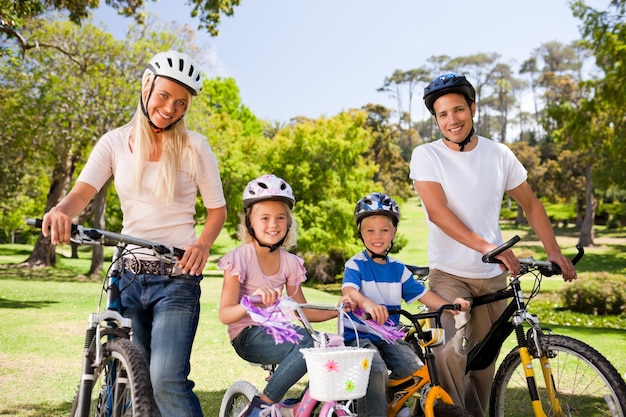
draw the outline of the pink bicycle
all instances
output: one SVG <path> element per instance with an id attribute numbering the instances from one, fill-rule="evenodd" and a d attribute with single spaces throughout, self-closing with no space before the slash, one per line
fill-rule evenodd
<path id="1" fill-rule="evenodd" d="M 286 315 L 294 318 L 302 324 L 313 338 L 317 347 L 301 349 L 308 367 L 309 383 L 298 398 L 286 399 L 269 409 L 267 416 L 298 417 L 335 417 L 358 416 L 350 410 L 352 401 L 365 396 L 374 349 L 343 346 L 343 334 L 344 310 L 342 305 L 336 306 L 320 304 L 300 304 L 289 298 L 283 298 L 277 306 L 283 311 L 287 311 Z M 259 391 L 253 383 L 241 380 L 233 383 L 227 390 L 222 400 L 219 417 L 238 417 Z M 326 333 L 315 330 L 304 314 L 301 309 L 335 310 L 338 314 L 337 323 L 337 333 Z M 277 364 L 261 364 L 262 368 L 268 371 L 270 379 Z"/>

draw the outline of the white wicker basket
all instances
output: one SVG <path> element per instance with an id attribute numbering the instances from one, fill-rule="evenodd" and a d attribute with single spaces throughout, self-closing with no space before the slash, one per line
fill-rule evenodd
<path id="1" fill-rule="evenodd" d="M 356 347 L 340 346 L 327 348 L 305 348 L 301 349 L 306 362 L 309 376 L 309 389 L 312 397 L 319 401 L 334 401 L 358 399 L 365 396 L 368 384 L 372 358 L 376 350 Z"/>

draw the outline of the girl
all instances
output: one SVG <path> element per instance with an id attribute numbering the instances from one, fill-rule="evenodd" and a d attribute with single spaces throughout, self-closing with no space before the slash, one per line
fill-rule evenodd
<path id="1" fill-rule="evenodd" d="M 307 371 L 306 364 L 300 349 L 313 346 L 313 340 L 302 327 L 299 332 L 303 337 L 298 344 L 285 343 L 279 344 L 247 315 L 247 311 L 240 303 L 243 295 L 257 295 L 261 297 L 263 306 L 273 305 L 280 297 L 283 291 L 298 303 L 307 303 L 300 284 L 306 279 L 303 259 L 285 250 L 296 244 L 296 226 L 291 210 L 295 202 L 291 187 L 283 180 L 273 175 L 264 175 L 248 183 L 243 193 L 244 211 L 238 237 L 243 243 L 223 257 L 218 263 L 218 267 L 224 271 L 224 276 L 219 313 L 220 320 L 227 325 L 232 345 L 239 356 L 249 362 L 280 364 L 259 398 L 255 397 L 242 416 L 258 416 L 262 409 L 280 401 L 285 394 Z M 305 313 L 310 321 L 325 321 L 335 316 L 336 312 L 316 311 L 311 310 Z"/>

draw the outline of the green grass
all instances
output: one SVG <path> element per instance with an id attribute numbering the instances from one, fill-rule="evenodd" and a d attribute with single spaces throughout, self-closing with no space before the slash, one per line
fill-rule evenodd
<path id="1" fill-rule="evenodd" d="M 24 245 L 0 245 L 0 323 L 4 323 L 0 337 L 0 416 L 29 417 L 58 417 L 67 416 L 80 374 L 83 339 L 89 313 L 95 311 L 100 294 L 101 283 L 88 281 L 82 274 L 89 269 L 89 252 L 81 250 L 79 259 L 68 259 L 69 247 L 60 248 L 59 267 L 38 269 L 17 268 L 4 265 L 21 263 L 29 256 L 31 247 Z M 205 415 L 209 417 L 217 415 L 222 394 L 234 380 L 247 379 L 261 388 L 264 384 L 265 372 L 248 364 L 237 357 L 228 340 L 225 326 L 218 321 L 217 312 L 221 288 L 221 276 L 211 261 L 206 270 L 206 277 L 202 285 L 201 318 L 192 358 L 192 378 L 196 383 L 195 390 L 201 399 Z M 575 315 L 555 309 L 558 304 L 558 291 L 564 284 L 560 277 L 545 280 L 542 286 L 542 299 L 534 303 L 541 320 L 552 315 L 556 318 L 550 326 L 556 332 L 579 338 L 602 352 L 616 367 L 622 375 L 626 374 L 626 358 L 623 354 L 626 332 L 624 328 L 600 328 L 592 317 Z M 626 234 L 622 231 L 604 231 L 600 228 L 597 236 L 602 245 L 588 250 L 579 267 L 582 276 L 587 272 L 606 271 L 619 274 L 626 270 Z M 408 239 L 407 245 L 395 256 L 405 262 L 420 265 L 426 265 L 427 230 L 423 220 L 423 211 L 412 198 L 402 208 L 403 216 L 399 229 Z M 517 247 L 520 254 L 543 259 L 543 250 L 531 231 L 506 225 L 505 238 L 519 233 L 523 240 Z M 558 230 L 559 240 L 567 254 L 573 254 L 578 234 L 573 228 Z M 334 304 L 338 296 L 311 288 L 305 288 L 308 300 Z M 224 232 L 212 250 L 212 261 L 236 245 Z M 510 339 L 502 350 L 506 353 L 513 346 Z"/>

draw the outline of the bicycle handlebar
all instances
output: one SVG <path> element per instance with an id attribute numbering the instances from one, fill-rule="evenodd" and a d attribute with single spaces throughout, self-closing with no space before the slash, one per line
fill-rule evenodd
<path id="1" fill-rule="evenodd" d="M 390 315 L 398 314 L 410 320 L 413 325 L 416 329 L 420 328 L 419 321 L 421 320 L 434 318 L 436 323 L 436 327 L 441 327 L 441 316 L 445 310 L 453 310 L 460 311 L 462 307 L 461 304 L 445 304 L 435 311 L 431 311 L 423 313 L 417 313 L 415 314 L 400 308 L 401 309 L 389 309 L 388 311 Z"/>
<path id="2" fill-rule="evenodd" d="M 551 261 L 539 261 L 532 258 L 518 258 L 521 265 L 526 267 L 527 270 L 522 272 L 520 275 L 527 272 L 531 269 L 538 268 L 542 275 L 549 277 L 550 276 L 562 274 L 560 267 L 555 263 Z M 521 240 L 519 236 L 516 235 L 508 241 L 482 256 L 482 261 L 485 263 L 502 263 L 496 256 L 509 249 Z M 584 249 L 579 243 L 576 247 L 578 253 L 570 260 L 574 265 L 584 256 Z"/>
<path id="3" fill-rule="evenodd" d="M 156 256 L 164 261 L 175 263 L 177 258 L 180 259 L 184 254 L 184 250 L 176 247 L 165 245 L 131 236 L 94 228 L 87 228 L 80 225 L 72 224 L 72 236 L 70 240 L 75 243 L 81 245 L 117 246 L 119 244 L 130 244 L 152 250 Z M 42 219 L 27 219 L 26 225 L 42 228 Z"/>

